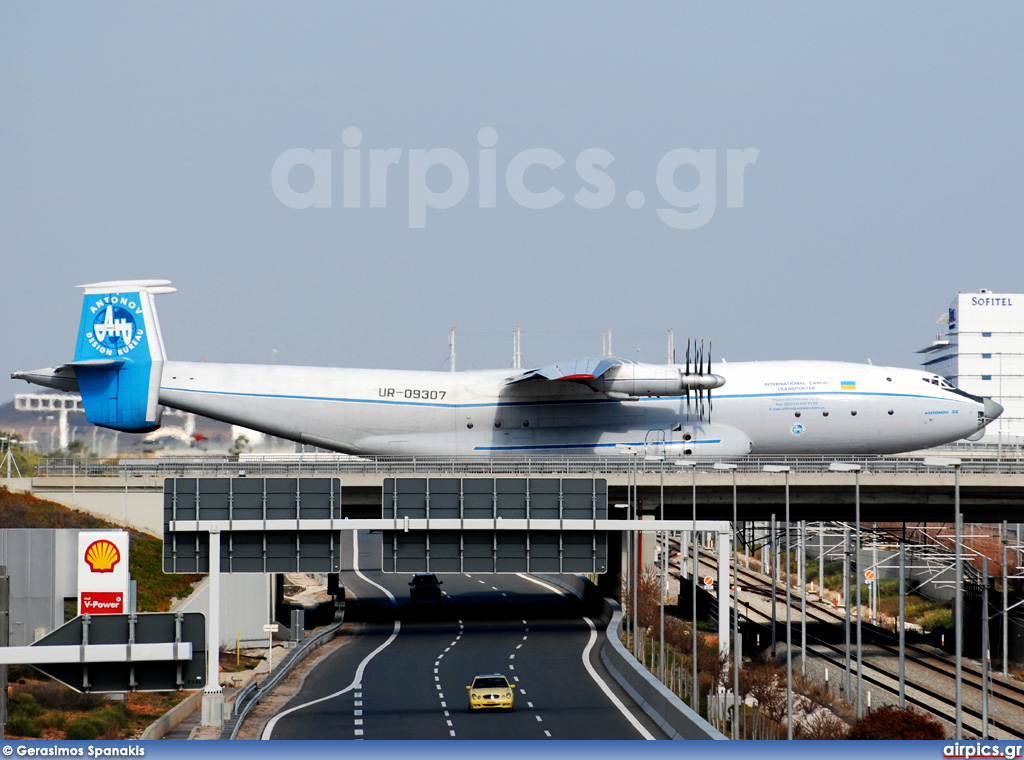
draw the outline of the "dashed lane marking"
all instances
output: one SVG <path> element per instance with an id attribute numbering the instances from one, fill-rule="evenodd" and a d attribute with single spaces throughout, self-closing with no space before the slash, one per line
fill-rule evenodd
<path id="1" fill-rule="evenodd" d="M 278 721 L 287 715 L 315 704 L 330 700 L 352 691 L 357 696 L 361 697 L 362 681 L 363 674 L 370 661 L 396 640 L 401 627 L 400 622 L 396 619 L 392 632 L 385 642 L 380 645 L 367 655 L 358 665 L 352 682 L 347 686 L 329 695 L 296 706 L 278 713 L 267 723 L 261 735 L 261 739 L 269 740 Z M 363 574 L 358 565 L 359 548 L 358 543 L 358 531 L 352 531 L 353 571 L 365 582 L 376 587 L 386 595 L 392 607 L 397 609 L 397 601 L 392 593 Z M 357 735 L 362 735 L 362 729 L 357 729 Z"/>

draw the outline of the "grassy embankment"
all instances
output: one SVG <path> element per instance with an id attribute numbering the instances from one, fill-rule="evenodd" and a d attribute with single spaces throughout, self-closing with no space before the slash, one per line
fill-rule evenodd
<path id="1" fill-rule="evenodd" d="M 138 735 L 148 724 L 186 696 L 189 692 L 126 693 L 124 701 L 112 701 L 104 695 L 80 694 L 47 678 L 30 666 L 13 666 L 9 674 L 9 716 L 6 731 L 7 738 L 82 739 L 123 739 Z M 183 598 L 191 593 L 193 584 L 203 576 L 164 574 L 162 570 L 162 542 L 160 538 L 130 531 L 129 574 L 137 583 L 137 606 L 139 612 L 169 611 L 172 598 Z M 30 496 L 0 489 L 0 528 L 64 528 L 97 529 L 118 527 L 88 514 Z M 66 603 L 66 618 L 74 617 L 76 602 Z"/>

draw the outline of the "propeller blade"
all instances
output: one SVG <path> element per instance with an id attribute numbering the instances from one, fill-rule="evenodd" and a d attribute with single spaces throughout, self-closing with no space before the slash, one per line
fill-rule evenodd
<path id="1" fill-rule="evenodd" d="M 712 389 L 708 388 L 708 422 L 710 423 L 713 410 Z M 708 347 L 708 351 L 707 374 L 711 375 L 711 365 L 712 341 L 709 339 Z"/>
<path id="2" fill-rule="evenodd" d="M 703 374 L 704 339 L 702 337 L 697 357 L 697 374 L 702 376 Z M 701 420 L 704 416 L 704 389 L 700 388 L 699 392 L 698 415 Z"/>
<path id="3" fill-rule="evenodd" d="M 686 354 L 685 375 L 687 378 L 690 374 L 690 340 L 688 337 L 687 341 Z M 689 415 L 691 410 L 690 403 L 690 390 L 687 384 L 686 393 L 686 405 L 687 415 Z"/>

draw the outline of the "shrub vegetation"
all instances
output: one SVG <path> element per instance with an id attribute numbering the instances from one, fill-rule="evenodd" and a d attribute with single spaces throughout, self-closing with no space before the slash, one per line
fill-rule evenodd
<path id="1" fill-rule="evenodd" d="M 188 692 L 170 692 L 158 694 L 133 694 L 128 697 L 135 709 L 124 703 L 112 703 L 104 695 L 79 693 L 54 681 L 40 681 L 38 672 L 27 666 L 12 666 L 9 672 L 10 696 L 6 736 L 10 738 L 83 739 L 123 739 L 138 731 L 185 696 Z M 194 583 L 201 579 L 201 575 L 175 575 L 162 573 L 162 539 L 130 530 L 129 574 L 137 583 L 137 607 L 140 612 L 168 611 L 173 597 L 184 598 L 190 594 Z M 0 487 L 0 528 L 115 529 L 119 527 L 94 516 L 25 494 L 15 493 Z M 67 600 L 66 616 L 75 616 L 77 601 Z"/>

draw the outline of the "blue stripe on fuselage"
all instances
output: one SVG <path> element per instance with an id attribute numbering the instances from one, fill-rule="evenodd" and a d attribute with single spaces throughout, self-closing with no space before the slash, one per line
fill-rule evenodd
<path id="1" fill-rule="evenodd" d="M 619 446 L 637 446 L 654 447 L 661 446 L 667 448 L 671 446 L 687 446 L 695 444 L 714 444 L 721 443 L 721 439 L 678 441 L 636 442 L 595 443 L 563 444 L 514 445 L 506 446 L 475 446 L 474 451 L 508 451 L 542 449 L 596 448 L 613 448 Z"/>
<path id="2" fill-rule="evenodd" d="M 163 387 L 161 391 L 233 397 L 285 399 L 319 401 L 339 403 L 368 404 L 453 409 L 460 409 L 500 407 L 537 406 L 607 403 L 624 403 L 620 399 L 600 398 L 556 399 L 521 401 L 505 401 L 455 404 L 401 400 L 289 395 L 285 394 L 251 393 Z M 803 396 L 841 396 L 846 399 L 853 398 L 889 397 L 926 399 L 939 402 L 976 403 L 966 400 L 929 396 L 917 394 L 835 391 L 818 392 L 727 394 L 714 394 L 715 399 L 789 398 Z M 636 401 L 684 401 L 684 396 L 639 397 Z"/>

